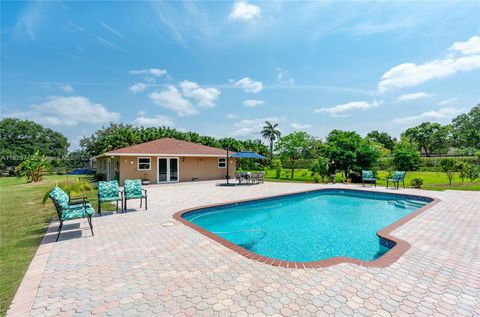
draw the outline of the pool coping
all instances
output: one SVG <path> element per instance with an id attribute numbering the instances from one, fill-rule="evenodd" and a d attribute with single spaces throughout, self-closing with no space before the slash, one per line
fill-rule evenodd
<path id="1" fill-rule="evenodd" d="M 278 267 L 303 269 L 312 268 L 323 268 L 342 263 L 348 263 L 366 267 L 371 267 L 382 268 L 387 267 L 394 263 L 411 247 L 410 243 L 394 236 L 390 235 L 390 233 L 439 203 L 441 199 L 432 197 L 414 194 L 392 193 L 380 191 L 372 191 L 359 189 L 339 188 L 334 187 L 330 188 L 323 188 L 262 197 L 213 204 L 194 207 L 182 210 L 173 214 L 174 219 L 233 251 L 249 259 L 259 262 Z M 379 258 L 371 261 L 365 261 L 348 257 L 335 257 L 322 260 L 305 262 L 286 261 L 267 257 L 257 254 L 239 246 L 183 218 L 184 214 L 197 210 L 234 204 L 264 200 L 285 197 L 314 192 L 326 191 L 327 190 L 338 190 L 384 194 L 415 197 L 432 200 L 424 206 L 419 208 L 377 232 L 377 236 L 383 239 L 389 240 L 395 244 L 389 251 Z"/>

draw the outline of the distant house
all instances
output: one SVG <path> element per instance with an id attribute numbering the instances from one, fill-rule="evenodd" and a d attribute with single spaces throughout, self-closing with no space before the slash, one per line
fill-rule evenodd
<path id="1" fill-rule="evenodd" d="M 105 175 L 107 180 L 117 179 L 121 185 L 125 179 L 137 179 L 148 180 L 152 183 L 187 182 L 197 180 L 206 180 L 225 179 L 227 171 L 227 159 L 225 150 L 170 138 L 164 138 L 156 140 L 110 151 L 96 157 L 96 171 Z M 236 161 L 233 157 L 228 160 L 230 176 L 234 175 L 236 168 Z"/>

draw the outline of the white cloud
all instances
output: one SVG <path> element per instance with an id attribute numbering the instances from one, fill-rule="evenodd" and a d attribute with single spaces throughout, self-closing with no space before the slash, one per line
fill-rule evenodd
<path id="1" fill-rule="evenodd" d="M 108 111 L 102 104 L 92 104 L 88 98 L 80 96 L 72 96 L 70 97 L 49 97 L 49 100 L 43 103 L 31 105 L 29 111 L 12 113 L 6 116 L 15 117 L 32 120 L 46 125 L 63 126 L 75 126 L 79 123 L 90 124 L 99 124 L 119 120 L 120 114 Z"/>
<path id="2" fill-rule="evenodd" d="M 199 106 L 209 108 L 215 107 L 215 103 L 220 95 L 220 91 L 215 88 L 201 88 L 197 83 L 185 80 L 180 83 L 180 85 L 182 92 L 185 97 L 192 98 L 197 102 Z"/>
<path id="3" fill-rule="evenodd" d="M 457 115 L 463 112 L 463 109 L 453 108 L 443 108 L 439 110 L 429 111 L 413 116 L 409 116 L 396 118 L 392 120 L 393 123 L 405 125 L 411 125 L 423 122 L 424 121 L 446 121 L 450 120 Z"/>
<path id="4" fill-rule="evenodd" d="M 332 107 L 328 107 L 320 108 L 315 110 L 316 113 L 320 113 L 325 112 L 330 114 L 334 117 L 345 117 L 349 115 L 348 112 L 358 110 L 365 110 L 371 108 L 376 107 L 382 104 L 382 100 L 381 102 L 376 100 L 370 103 L 366 101 L 350 102 L 345 104 L 337 105 Z"/>
<path id="5" fill-rule="evenodd" d="M 197 114 L 198 110 L 193 106 L 189 100 L 185 99 L 179 91 L 175 86 L 169 85 L 166 90 L 161 91 L 157 90 L 149 94 L 149 96 L 154 103 L 158 105 L 172 110 L 176 112 L 179 116 L 183 116 Z"/>
<path id="6" fill-rule="evenodd" d="M 459 72 L 465 72 L 480 68 L 480 37 L 474 36 L 465 42 L 456 42 L 449 49 L 451 54 L 442 59 L 433 60 L 419 65 L 412 63 L 406 63 L 395 66 L 385 73 L 383 75 L 378 85 L 379 92 L 384 92 L 388 90 L 415 86 L 430 80 L 448 77 Z M 457 57 L 458 53 L 463 54 Z"/>
<path id="7" fill-rule="evenodd" d="M 457 103 L 458 99 L 459 98 L 451 98 L 443 100 L 438 103 L 439 106 L 443 106 L 452 104 Z"/>
<path id="8" fill-rule="evenodd" d="M 312 126 L 309 124 L 305 124 L 295 123 L 295 122 L 291 124 L 291 127 L 295 130 L 301 130 L 310 129 Z"/>
<path id="9" fill-rule="evenodd" d="M 263 126 L 265 125 L 265 121 L 269 121 L 278 122 L 280 118 L 276 117 L 266 117 L 268 118 L 247 119 L 241 120 L 234 123 L 236 130 L 232 135 L 239 137 L 255 137 L 259 136 Z"/>
<path id="10" fill-rule="evenodd" d="M 449 51 L 458 52 L 459 52 L 465 55 L 469 55 L 480 54 L 480 36 L 472 36 L 470 39 L 465 42 L 455 42 L 449 49 Z"/>
<path id="11" fill-rule="evenodd" d="M 418 92 L 416 93 L 406 94 L 402 95 L 397 98 L 400 101 L 410 101 L 425 98 L 429 96 L 430 96 L 430 94 L 422 92 Z"/>
<path id="12" fill-rule="evenodd" d="M 254 107 L 265 104 L 264 103 L 264 101 L 260 100 L 250 99 L 246 100 L 243 103 L 245 107 Z"/>
<path id="13" fill-rule="evenodd" d="M 226 117 L 228 119 L 234 119 L 238 118 L 238 115 L 232 114 L 227 114 Z"/>
<path id="14" fill-rule="evenodd" d="M 252 21 L 256 19 L 261 17 L 261 10 L 259 6 L 251 4 L 245 1 L 238 1 L 236 2 L 235 2 L 230 13 L 229 18 L 231 20 L 235 20 Z"/>
<path id="15" fill-rule="evenodd" d="M 146 89 L 147 85 L 142 83 L 135 83 L 129 87 L 129 91 L 133 93 L 138 93 L 144 91 Z"/>
<path id="16" fill-rule="evenodd" d="M 62 90 L 66 93 L 70 93 L 74 92 L 74 91 L 73 87 L 69 84 L 64 84 L 66 85 L 61 85 L 60 88 Z"/>
<path id="17" fill-rule="evenodd" d="M 279 67 L 276 68 L 277 74 L 277 82 L 281 83 L 279 84 L 294 85 L 295 83 L 295 82 L 294 78 L 290 77 L 289 76 L 289 72 Z"/>
<path id="18" fill-rule="evenodd" d="M 256 81 L 248 77 L 245 77 L 237 81 L 231 80 L 229 82 L 233 82 L 235 86 L 242 88 L 245 92 L 255 93 L 259 93 L 263 88 L 263 83 L 259 81 Z"/>
<path id="19" fill-rule="evenodd" d="M 174 125 L 173 120 L 170 118 L 166 116 L 158 115 L 152 117 L 146 116 L 145 112 L 140 112 L 138 117 L 133 121 L 133 124 L 137 126 L 149 127 L 153 127 L 168 126 L 173 127 Z"/>
<path id="20" fill-rule="evenodd" d="M 133 75 L 148 75 L 158 77 L 168 74 L 166 70 L 159 69 L 157 68 L 149 68 L 151 69 L 132 70 L 129 73 Z"/>

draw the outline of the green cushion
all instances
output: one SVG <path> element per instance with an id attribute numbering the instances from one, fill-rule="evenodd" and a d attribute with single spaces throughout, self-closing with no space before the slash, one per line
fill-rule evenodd
<path id="1" fill-rule="evenodd" d="M 397 173 L 396 171 L 393 177 L 393 181 L 403 181 L 405 176 L 405 172 L 401 171 L 397 171 Z"/>
<path id="2" fill-rule="evenodd" d="M 61 208 L 67 208 L 69 205 L 69 197 L 67 193 L 60 188 L 59 187 L 55 187 L 49 194 L 49 197 L 56 202 L 57 205 Z"/>
<path id="3" fill-rule="evenodd" d="M 83 218 L 87 216 L 90 216 L 94 214 L 94 210 L 91 206 L 89 203 L 86 208 L 85 207 L 84 209 L 82 205 L 77 205 L 81 207 L 77 208 L 73 208 L 73 207 L 63 210 L 62 213 L 61 219 L 62 221 L 66 220 L 70 220 L 79 218 Z"/>
<path id="4" fill-rule="evenodd" d="M 115 201 L 123 199 L 120 197 L 122 196 L 117 196 L 119 197 L 112 197 L 104 198 L 100 198 L 100 200 L 98 201 L 103 202 Z"/>
<path id="5" fill-rule="evenodd" d="M 375 180 L 375 178 L 372 171 L 368 170 L 362 170 L 362 179 L 365 180 Z"/>
<path id="6" fill-rule="evenodd" d="M 100 201 L 108 201 L 117 200 L 121 199 L 119 193 L 119 188 L 118 183 L 115 179 L 115 181 L 100 181 L 98 185 L 98 193 Z"/>
<path id="7" fill-rule="evenodd" d="M 125 180 L 124 186 L 124 190 L 126 199 L 135 198 L 139 198 L 143 197 L 142 190 L 142 184 L 140 179 L 136 179 L 138 180 Z"/>
<path id="8" fill-rule="evenodd" d="M 144 198 L 145 196 L 144 194 L 140 194 L 138 195 L 134 195 L 126 196 L 126 198 L 127 200 L 132 199 L 137 199 Z"/>

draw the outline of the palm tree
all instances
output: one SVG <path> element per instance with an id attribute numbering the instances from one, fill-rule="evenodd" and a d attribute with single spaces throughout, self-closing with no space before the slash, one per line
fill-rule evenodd
<path id="1" fill-rule="evenodd" d="M 265 121 L 265 125 L 262 130 L 261 133 L 263 137 L 269 140 L 270 144 L 270 161 L 272 161 L 273 157 L 273 149 L 274 141 L 280 137 L 281 136 L 281 132 L 277 129 L 278 125 L 277 123 L 272 123 L 268 121 Z"/>

